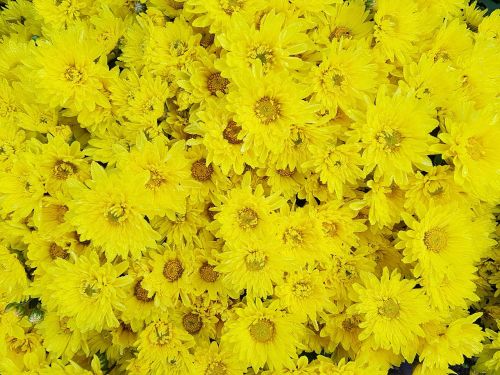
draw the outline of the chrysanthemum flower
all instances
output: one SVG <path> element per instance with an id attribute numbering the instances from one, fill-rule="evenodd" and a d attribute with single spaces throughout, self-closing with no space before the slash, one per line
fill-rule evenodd
<path id="1" fill-rule="evenodd" d="M 246 369 L 245 365 L 243 365 L 233 351 L 226 347 L 219 345 L 215 341 L 204 347 L 200 346 L 195 353 L 195 368 L 196 373 L 210 375 L 214 375 L 221 373 L 228 375 L 241 375 Z"/>
<path id="2" fill-rule="evenodd" d="M 428 302 L 422 291 L 414 288 L 417 282 L 402 278 L 396 270 L 391 273 L 386 268 L 380 280 L 372 274 L 365 273 L 361 275 L 363 285 L 358 284 L 354 285 L 355 294 L 353 296 L 355 303 L 349 308 L 347 312 L 362 314 L 363 320 L 359 325 L 362 329 L 359 339 L 367 341 L 374 350 L 379 348 L 392 350 L 396 354 L 401 353 L 407 360 L 412 361 L 417 350 L 417 338 L 425 335 L 421 325 L 430 320 Z"/>
<path id="3" fill-rule="evenodd" d="M 153 230 L 144 218 L 144 214 L 148 210 L 149 205 L 144 194 L 144 186 L 149 178 L 145 174 L 127 175 L 126 177 L 115 170 L 107 171 L 95 162 L 91 166 L 92 180 L 86 182 L 86 186 L 74 179 L 67 181 L 73 198 L 68 204 L 69 210 L 66 215 L 67 219 L 76 226 L 78 232 L 83 240 L 91 240 L 94 246 L 101 247 L 110 260 L 119 255 L 125 257 L 130 253 L 136 258 L 147 248 L 154 248 L 159 235 Z"/>
<path id="4" fill-rule="evenodd" d="M 253 368 L 255 372 L 266 365 L 271 369 L 280 369 L 287 365 L 292 365 L 292 359 L 297 358 L 296 347 L 301 345 L 298 340 L 301 331 L 301 327 L 293 316 L 280 310 L 275 306 L 265 306 L 258 298 L 255 303 L 248 300 L 246 306 L 235 310 L 237 317 L 226 322 L 222 338 L 221 345 L 230 345 L 242 363 Z"/>
<path id="5" fill-rule="evenodd" d="M 73 263 L 67 260 L 58 258 L 47 269 L 46 274 L 39 278 L 34 291 L 40 295 L 43 302 L 48 309 L 56 311 L 62 316 L 74 319 L 75 327 L 82 332 L 93 330 L 100 331 L 105 328 L 110 328 L 118 326 L 117 313 L 124 309 L 123 301 L 125 297 L 124 289 L 132 280 L 126 276 L 121 276 L 128 267 L 128 262 L 123 262 L 115 265 L 108 262 L 101 265 L 100 261 L 96 253 L 91 253 L 87 256 L 82 255 Z"/>
<path id="6" fill-rule="evenodd" d="M 24 293 L 26 292 L 28 285 L 28 279 L 24 268 L 15 254 L 10 252 L 9 250 L 2 245 L 0 245 L 0 263 L 2 266 L 1 274 L 2 282 L 0 288 L 0 303 L 5 304 L 13 302 L 18 302 L 24 299 Z"/>

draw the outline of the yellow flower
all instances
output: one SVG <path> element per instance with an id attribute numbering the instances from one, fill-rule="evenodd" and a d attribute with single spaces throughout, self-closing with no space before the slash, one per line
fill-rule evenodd
<path id="1" fill-rule="evenodd" d="M 430 146 L 438 141 L 429 134 L 437 125 L 431 109 L 423 102 L 397 91 L 391 95 L 387 92 L 387 88 L 381 88 L 378 93 L 375 105 L 369 105 L 366 114 L 366 120 L 359 126 L 360 136 L 364 149 L 362 155 L 365 165 L 365 173 L 375 170 L 375 179 L 379 176 L 389 182 L 393 180 L 398 184 L 405 184 L 408 180 L 408 176 L 412 171 L 413 165 L 420 166 L 430 166 L 431 162 L 427 156 L 430 152 Z"/>
<path id="2" fill-rule="evenodd" d="M 102 248 L 110 261 L 119 255 L 125 257 L 130 253 L 133 257 L 137 257 L 148 248 L 154 248 L 159 235 L 151 228 L 148 222 L 143 218 L 150 204 L 144 196 L 144 186 L 147 182 L 147 175 L 141 174 L 130 174 L 125 175 L 116 170 L 106 170 L 94 162 L 91 166 L 92 180 L 86 181 L 86 186 L 73 179 L 68 182 L 73 199 L 68 202 L 69 210 L 66 215 L 67 220 L 74 224 L 82 240 L 91 240 L 94 245 Z"/>
<path id="3" fill-rule="evenodd" d="M 128 267 L 128 262 L 123 262 L 115 265 L 108 262 L 101 265 L 97 254 L 92 252 L 87 256 L 83 255 L 77 258 L 74 263 L 60 258 L 56 259 L 53 264 L 47 267 L 47 273 L 36 280 L 36 293 L 41 295 L 42 302 L 49 310 L 56 311 L 59 315 L 74 319 L 75 327 L 81 332 L 87 332 L 92 330 L 101 331 L 106 328 L 113 328 L 119 325 L 117 318 L 118 312 L 124 309 L 123 301 L 125 297 L 125 288 L 132 280 L 127 276 L 121 276 Z"/>
<path id="4" fill-rule="evenodd" d="M 417 350 L 417 338 L 425 335 L 421 325 L 431 319 L 427 300 L 422 291 L 414 288 L 416 280 L 401 279 L 399 272 L 394 271 L 390 274 L 386 267 L 380 280 L 372 274 L 365 273 L 361 275 L 363 285 L 357 284 L 353 285 L 355 292 L 354 299 L 355 303 L 349 308 L 347 312 L 361 314 L 363 319 L 359 326 L 363 329 L 359 336 L 360 340 L 368 340 L 369 345 L 374 349 L 386 349 L 391 350 L 396 354 L 401 353 L 405 359 L 412 362 Z"/>
<path id="5" fill-rule="evenodd" d="M 301 330 L 301 326 L 294 317 L 280 310 L 274 305 L 265 306 L 258 298 L 255 303 L 248 301 L 245 307 L 237 308 L 235 312 L 237 317 L 226 322 L 221 343 L 225 346 L 229 345 L 244 365 L 252 367 L 255 372 L 266 365 L 271 369 L 281 369 L 285 366 L 293 364 L 292 360 L 297 358 L 296 349 L 300 344 L 298 340 Z"/>
<path id="6" fill-rule="evenodd" d="M 285 141 L 289 136 L 291 130 L 290 126 L 294 123 L 309 123 L 314 122 L 315 106 L 303 100 L 307 95 L 305 88 L 291 80 L 289 76 L 282 73 L 263 73 L 261 64 L 257 64 L 253 71 L 239 70 L 241 74 L 233 77 L 236 87 L 236 91 L 228 93 L 227 98 L 229 103 L 228 108 L 235 113 L 234 121 L 242 127 L 241 135 L 245 141 L 245 147 L 259 149 L 258 158 L 265 159 L 269 152 L 279 153 L 285 146 Z M 252 78 L 248 78 L 249 74 Z"/>
<path id="7" fill-rule="evenodd" d="M 37 48 L 33 60 L 29 64 L 37 78 L 34 82 L 36 92 L 43 93 L 37 98 L 50 107 L 58 106 L 71 108 L 77 111 L 84 109 L 94 110 L 96 106 L 109 107 L 110 103 L 101 91 L 102 87 L 101 79 L 105 78 L 109 74 L 104 60 L 95 61 L 99 56 L 97 45 L 93 43 L 87 31 L 84 26 L 79 25 L 70 28 L 64 32 L 54 33 L 53 39 L 42 44 Z"/>
<path id="8" fill-rule="evenodd" d="M 223 250 L 219 255 L 220 263 L 216 266 L 215 271 L 219 272 L 224 281 L 226 288 L 230 290 L 235 289 L 236 292 L 241 293 L 244 289 L 250 298 L 257 298 L 266 297 L 273 294 L 273 284 L 277 283 L 283 278 L 284 272 L 290 268 L 288 263 L 292 258 L 283 253 L 276 240 L 272 239 L 260 240 L 251 237 L 245 242 L 237 245 L 228 242 Z"/>
<path id="9" fill-rule="evenodd" d="M 195 373 L 210 375 L 224 374 L 229 375 L 240 375 L 247 369 L 238 359 L 234 352 L 228 348 L 218 344 L 214 341 L 208 345 L 199 347 L 195 353 Z"/>
<path id="10" fill-rule="evenodd" d="M 25 293 L 27 290 L 29 280 L 23 267 L 15 253 L 11 252 L 4 246 L 0 244 L 0 262 L 1 266 L 0 273 L 2 281 L 0 288 L 0 304 L 7 304 L 13 302 L 19 302 L 25 298 Z"/>

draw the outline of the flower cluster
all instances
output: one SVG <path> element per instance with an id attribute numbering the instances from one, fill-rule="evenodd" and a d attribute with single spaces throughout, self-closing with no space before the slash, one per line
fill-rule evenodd
<path id="1" fill-rule="evenodd" d="M 500 11 L 488 15 L 468 0 L 121 0 L 9 0 L 0 2 L 0 374 L 275 375 L 383 374 L 407 361 L 417 375 L 445 375 L 469 358 L 477 374 L 500 374 L 500 250 L 497 246 L 500 193 Z"/>

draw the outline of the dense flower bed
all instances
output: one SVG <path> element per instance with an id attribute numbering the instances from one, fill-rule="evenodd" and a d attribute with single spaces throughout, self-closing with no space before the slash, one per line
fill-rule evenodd
<path id="1" fill-rule="evenodd" d="M 500 127 L 498 110 L 500 81 L 500 11 L 489 14 L 464 0 L 349 0 L 126 0 L 19 0 L 0 3 L 0 374 L 193 374 L 198 375 L 281 374 L 384 374 L 405 362 L 419 375 L 448 374 L 467 357 L 476 374 L 500 374 L 499 232 L 495 222 L 500 201 Z"/>

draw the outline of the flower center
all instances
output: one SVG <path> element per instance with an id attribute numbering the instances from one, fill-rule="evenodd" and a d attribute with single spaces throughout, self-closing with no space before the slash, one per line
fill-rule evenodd
<path id="1" fill-rule="evenodd" d="M 338 72 L 334 72 L 332 75 L 332 82 L 334 86 L 341 86 L 345 79 L 343 75 L 342 74 Z"/>
<path id="2" fill-rule="evenodd" d="M 91 297 L 95 296 L 95 295 L 100 293 L 101 289 L 97 286 L 95 282 L 93 283 L 85 283 L 83 287 L 83 291 L 86 296 Z"/>
<path id="3" fill-rule="evenodd" d="M 218 278 L 219 277 L 219 273 L 215 270 L 215 266 L 211 265 L 210 265 L 206 262 L 200 267 L 199 272 L 201 279 L 207 282 L 211 283 L 215 282 Z"/>
<path id="4" fill-rule="evenodd" d="M 291 171 L 288 167 L 284 169 L 279 169 L 276 171 L 278 175 L 285 177 L 289 177 L 293 175 L 295 171 L 296 170 Z"/>
<path id="5" fill-rule="evenodd" d="M 163 269 L 163 274 L 166 279 L 171 282 L 173 282 L 179 279 L 182 275 L 184 271 L 183 265 L 179 259 L 173 259 L 166 262 Z"/>
<path id="6" fill-rule="evenodd" d="M 248 55 L 249 59 L 255 60 L 256 59 L 260 60 L 263 66 L 267 64 L 272 64 L 272 63 L 274 59 L 274 54 L 272 49 L 267 46 L 263 45 L 259 45 L 251 50 Z"/>
<path id="7" fill-rule="evenodd" d="M 225 94 L 227 93 L 227 87 L 229 83 L 229 80 L 221 76 L 221 73 L 217 72 L 209 75 L 207 79 L 207 88 L 211 95 L 216 95 L 217 92 L 221 92 Z"/>
<path id="8" fill-rule="evenodd" d="M 378 312 L 380 315 L 385 316 L 389 318 L 395 318 L 399 316 L 400 308 L 398 303 L 391 298 L 388 299 L 383 301 L 381 307 L 379 307 Z"/>
<path id="9" fill-rule="evenodd" d="M 54 213 L 55 221 L 60 224 L 64 223 L 64 217 L 66 213 L 69 210 L 67 206 L 61 205 L 56 205 L 54 208 Z"/>
<path id="10" fill-rule="evenodd" d="M 52 243 L 49 248 L 49 254 L 52 259 L 60 258 L 65 259 L 67 259 L 69 256 L 68 252 L 60 246 L 55 243 Z"/>
<path id="11" fill-rule="evenodd" d="M 267 257 L 262 251 L 256 250 L 251 250 L 245 257 L 245 262 L 246 266 L 249 271 L 258 271 L 262 270 L 265 266 L 267 262 Z"/>
<path id="12" fill-rule="evenodd" d="M 398 24 L 397 20 L 394 16 L 390 15 L 385 15 L 381 17 L 379 24 L 380 29 L 387 31 L 391 30 L 395 30 Z"/>
<path id="13" fill-rule="evenodd" d="M 267 96 L 264 96 L 255 103 L 254 110 L 255 114 L 258 119 L 264 124 L 268 124 L 277 120 L 280 116 L 281 110 L 281 106 L 276 100 L 271 98 Z"/>
<path id="14" fill-rule="evenodd" d="M 444 192 L 444 188 L 442 184 L 441 183 L 437 181 L 431 180 L 426 183 L 426 189 L 429 195 L 433 196 L 437 196 L 442 194 Z"/>
<path id="15" fill-rule="evenodd" d="M 275 334 L 275 324 L 270 320 L 265 318 L 261 318 L 249 327 L 249 332 L 252 338 L 256 341 L 262 343 L 266 343 L 270 341 L 274 338 Z"/>
<path id="16" fill-rule="evenodd" d="M 447 235 L 445 231 L 441 228 L 433 228 L 424 233 L 423 241 L 428 250 L 433 252 L 438 253 L 443 250 L 444 250 L 447 244 Z"/>
<path id="17" fill-rule="evenodd" d="M 330 221 L 326 222 L 323 222 L 322 225 L 324 233 L 331 237 L 336 237 L 337 235 L 337 226 L 334 222 Z"/>
<path id="18" fill-rule="evenodd" d="M 220 7 L 221 7 L 226 14 L 230 16 L 231 15 L 236 11 L 238 11 L 242 8 L 244 4 L 244 0 L 219 0 Z"/>
<path id="19" fill-rule="evenodd" d="M 304 241 L 304 239 L 303 232 L 299 229 L 295 227 L 289 227 L 284 231 L 283 236 L 283 240 L 285 244 L 289 244 L 289 243 L 295 246 L 301 245 Z"/>
<path id="20" fill-rule="evenodd" d="M 170 48 L 172 55 L 176 56 L 180 56 L 186 53 L 188 49 L 188 46 L 186 42 L 179 40 L 175 40 L 175 41 L 171 43 Z"/>
<path id="21" fill-rule="evenodd" d="M 115 204 L 108 209 L 107 214 L 107 218 L 110 223 L 115 224 L 120 224 L 126 220 L 128 215 L 127 205 L 123 204 Z"/>
<path id="22" fill-rule="evenodd" d="M 149 180 L 146 184 L 146 188 L 153 190 L 159 187 L 166 182 L 166 180 L 162 174 L 155 168 L 149 168 L 150 176 Z"/>
<path id="23" fill-rule="evenodd" d="M 223 362 L 219 361 L 216 361 L 209 363 L 205 371 L 204 375 L 227 375 L 227 367 Z"/>
<path id="24" fill-rule="evenodd" d="M 192 334 L 196 334 L 202 329 L 203 325 L 202 321 L 199 315 L 191 312 L 186 314 L 185 314 L 182 319 L 183 326 L 188 333 Z"/>
<path id="25" fill-rule="evenodd" d="M 401 144 L 402 138 L 401 132 L 394 130 L 390 131 L 382 131 L 377 134 L 376 138 L 378 142 L 378 143 L 382 144 L 384 149 L 391 152 L 396 151 L 398 150 Z"/>
<path id="26" fill-rule="evenodd" d="M 223 137 L 228 143 L 233 144 L 240 144 L 244 141 L 238 139 L 238 135 L 242 129 L 241 127 L 237 125 L 237 123 L 231 120 L 232 121 L 229 121 L 226 127 L 223 131 Z"/>
<path id="27" fill-rule="evenodd" d="M 306 298 L 310 296 L 311 296 L 313 290 L 310 282 L 306 280 L 302 280 L 293 284 L 292 289 L 293 294 L 297 297 L 302 298 Z"/>
<path id="28" fill-rule="evenodd" d="M 342 327 L 345 331 L 350 332 L 357 328 L 358 328 L 358 326 L 361 321 L 359 316 L 358 315 L 354 315 L 354 316 L 348 318 L 342 321 Z"/>
<path id="29" fill-rule="evenodd" d="M 246 229 L 255 228 L 258 224 L 258 222 L 259 218 L 257 213 L 252 209 L 248 207 L 244 207 L 246 208 L 240 209 L 237 213 L 237 219 L 238 223 L 241 228 Z"/>
<path id="30" fill-rule="evenodd" d="M 159 345 L 165 345 L 170 343 L 172 336 L 171 329 L 170 325 L 161 321 L 159 321 L 154 323 L 154 328 L 151 332 L 152 340 L 150 341 L 155 342 Z"/>
<path id="31" fill-rule="evenodd" d="M 142 279 L 135 284 L 134 290 L 134 294 L 137 300 L 145 302 L 149 302 L 153 301 L 154 297 L 148 297 L 148 291 L 142 287 Z"/>
<path id="32" fill-rule="evenodd" d="M 214 170 L 212 166 L 212 165 L 207 166 L 206 163 L 206 159 L 203 158 L 196 161 L 192 164 L 191 171 L 192 176 L 197 180 L 203 182 L 209 180 Z"/>
<path id="33" fill-rule="evenodd" d="M 75 84 L 79 84 L 83 82 L 84 74 L 82 70 L 73 65 L 67 67 L 64 73 L 64 77 L 67 81 Z"/>
<path id="34" fill-rule="evenodd" d="M 349 28 L 342 26 L 338 26 L 330 33 L 329 38 L 330 42 L 331 41 L 334 39 L 339 39 L 342 37 L 349 38 L 352 36 Z"/>
<path id="35" fill-rule="evenodd" d="M 69 162 L 65 162 L 61 160 L 57 160 L 55 164 L 53 173 L 54 177 L 60 180 L 65 180 L 71 175 L 77 172 L 77 168 L 74 164 Z"/>

